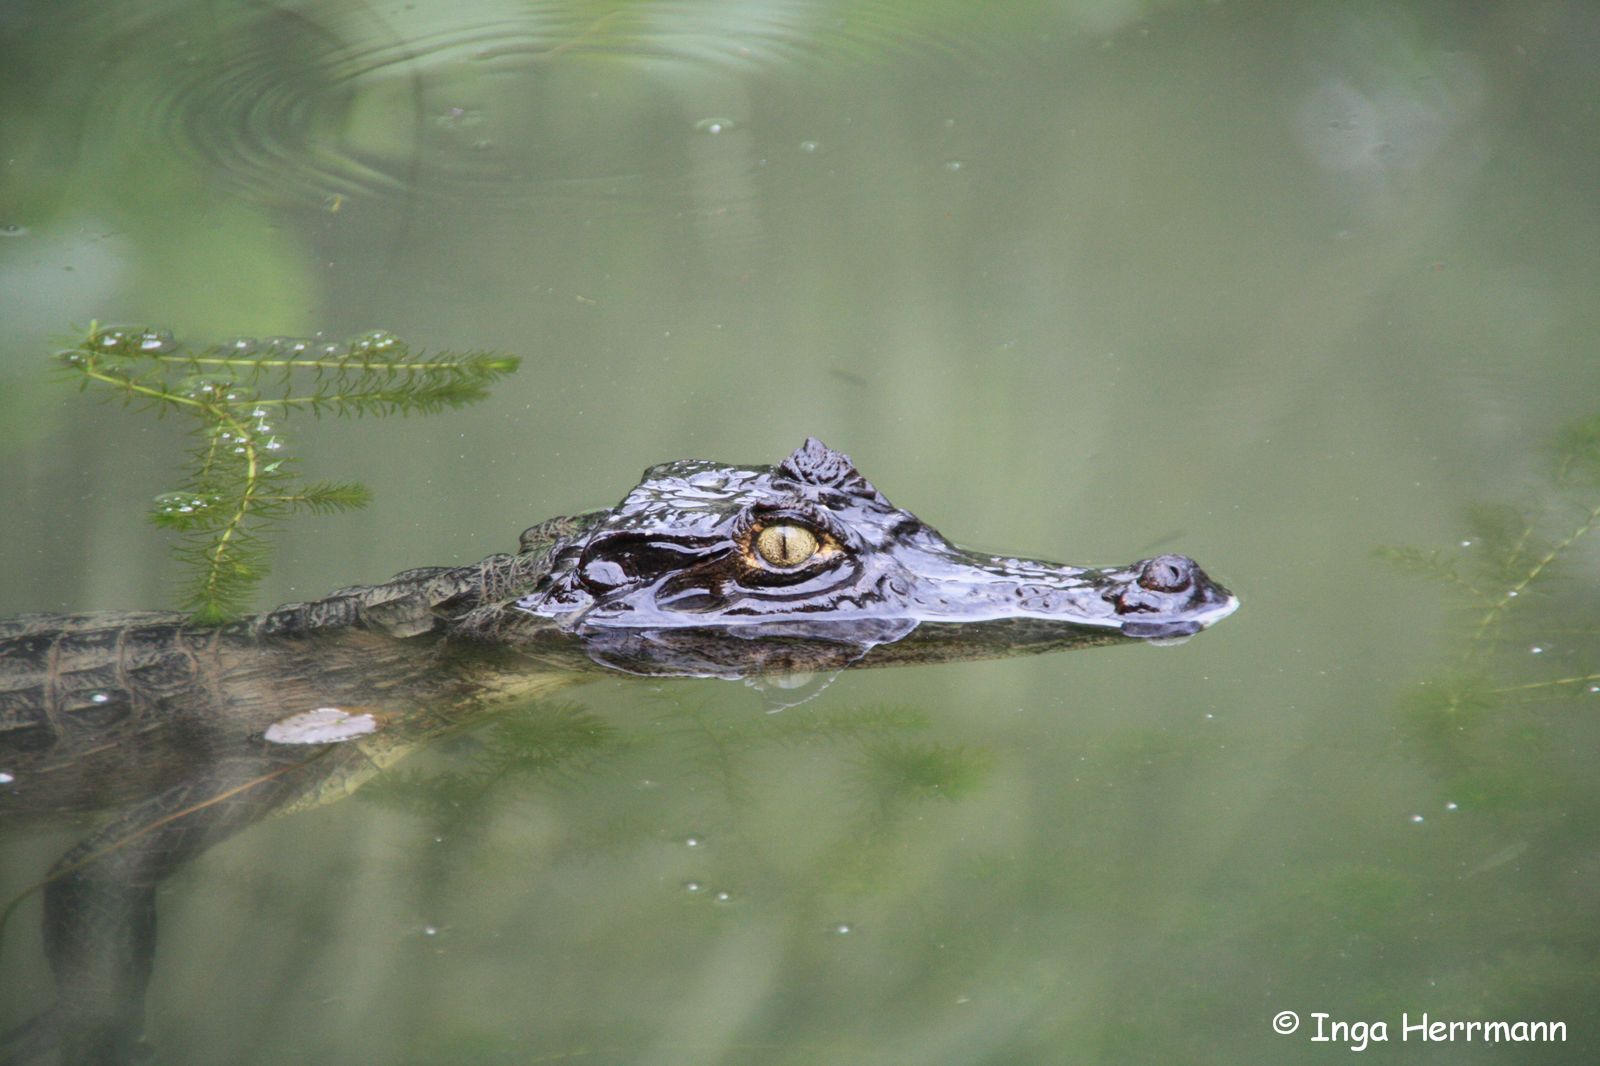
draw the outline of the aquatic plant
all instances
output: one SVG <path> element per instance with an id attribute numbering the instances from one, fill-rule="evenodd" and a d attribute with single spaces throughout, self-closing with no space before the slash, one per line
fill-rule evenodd
<path id="1" fill-rule="evenodd" d="M 379 775 L 358 793 L 361 799 L 427 819 L 440 832 L 458 836 L 480 829 L 491 820 L 487 813 L 502 799 L 501 790 L 528 787 L 530 783 L 577 779 L 597 770 L 603 761 L 629 748 L 632 739 L 577 704 L 565 702 L 541 702 L 497 719 L 491 725 L 455 740 L 457 758 L 450 759 L 446 768 L 397 768 Z"/>
<path id="2" fill-rule="evenodd" d="M 320 339 L 240 339 L 196 351 L 183 348 L 164 330 L 92 326 L 80 342 L 57 354 L 59 363 L 84 387 L 102 387 L 161 416 L 173 412 L 194 419 L 194 445 L 180 484 L 156 497 L 149 518 L 179 536 L 174 552 L 186 572 L 179 602 L 201 624 L 216 624 L 247 611 L 256 588 L 268 571 L 272 534 L 283 519 L 298 513 L 324 514 L 363 507 L 371 498 L 370 489 L 353 482 L 299 482 L 294 476 L 295 461 L 286 454 L 282 424 L 293 412 L 336 416 L 428 414 L 484 399 L 492 382 L 518 368 L 518 359 L 489 352 L 417 354 L 393 334 L 375 330 L 344 344 Z"/>
<path id="3" fill-rule="evenodd" d="M 601 770 L 601 763 L 629 752 L 653 761 L 652 778 L 669 767 L 672 775 L 696 782 L 696 789 L 719 798 L 722 810 L 739 811 L 757 802 L 761 791 L 751 780 L 748 764 L 761 752 L 803 745 L 837 746 L 866 752 L 865 765 L 884 761 L 871 756 L 880 749 L 902 753 L 911 766 L 876 766 L 876 787 L 908 796 L 919 788 L 937 792 L 939 783 L 910 753 L 921 750 L 900 737 L 928 728 L 928 714 L 913 707 L 872 705 L 799 715 L 721 715 L 698 703 L 658 694 L 647 702 L 655 710 L 644 727 L 625 729 L 606 723 L 574 704 L 540 703 L 461 738 L 447 769 L 399 769 L 386 772 L 360 790 L 360 798 L 431 819 L 437 831 L 461 838 L 488 821 L 478 813 L 533 785 L 579 781 Z M 964 777 L 944 791 L 945 798 L 958 799 L 976 783 Z M 916 779 L 896 785 L 902 775 Z"/>
<path id="4" fill-rule="evenodd" d="M 1407 689 L 1399 708 L 1411 746 L 1437 774 L 1452 809 L 1491 814 L 1475 870 L 1507 853 L 1507 839 L 1523 850 L 1535 844 L 1557 853 L 1574 846 L 1563 830 L 1570 820 L 1600 816 L 1600 799 L 1587 764 L 1573 756 L 1592 747 L 1592 708 L 1600 703 L 1600 608 L 1592 575 L 1600 525 L 1600 417 L 1560 430 L 1552 444 L 1547 481 L 1523 504 L 1477 503 L 1467 511 L 1465 532 L 1453 549 L 1383 548 L 1379 556 L 1452 589 L 1459 613 L 1459 649 L 1447 668 Z"/>
<path id="5" fill-rule="evenodd" d="M 1576 583 L 1567 574 L 1584 540 L 1600 526 L 1600 421 L 1599 417 L 1560 430 L 1554 443 L 1548 491 L 1534 504 L 1478 503 L 1467 509 L 1467 534 L 1453 551 L 1383 546 L 1376 554 L 1399 567 L 1450 585 L 1461 599 L 1469 621 L 1462 653 L 1463 663 L 1489 669 L 1488 659 L 1509 644 L 1519 646 L 1530 634 L 1555 632 L 1541 616 L 1544 608 L 1559 607 L 1563 619 L 1556 627 L 1561 633 L 1600 635 L 1600 616 L 1583 596 L 1569 597 Z M 1580 676 L 1552 678 L 1498 691 L 1542 694 L 1600 682 L 1600 672 Z"/>

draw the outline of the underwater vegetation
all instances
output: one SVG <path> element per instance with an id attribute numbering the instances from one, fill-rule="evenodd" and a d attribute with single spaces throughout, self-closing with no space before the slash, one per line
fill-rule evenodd
<path id="1" fill-rule="evenodd" d="M 1284 764 L 1293 767 L 1249 819 L 1247 852 L 1273 856 L 1264 866 L 1225 853 L 1207 870 L 1158 872 L 1198 881 L 1189 899 L 1165 904 L 1161 969 L 1134 975 L 1125 993 L 1142 1006 L 1141 1023 L 1108 1032 L 1103 1047 L 1113 1061 L 1156 1061 L 1185 1046 L 1197 1062 L 1262 1021 L 1254 1002 L 1213 975 L 1231 966 L 1270 985 L 1272 1001 L 1353 1017 L 1398 1019 L 1403 1010 L 1456 1018 L 1561 1020 L 1577 1035 L 1600 1026 L 1600 835 L 1600 779 L 1593 770 L 1600 732 L 1600 429 L 1599 417 L 1555 432 L 1535 473 L 1520 491 L 1480 491 L 1444 544 L 1379 547 L 1375 554 L 1391 568 L 1376 610 L 1391 598 L 1433 596 L 1444 612 L 1438 651 L 1415 662 L 1397 687 L 1373 686 L 1371 698 L 1339 685 L 1317 709 L 1313 740 L 1265 727 L 1237 739 L 1271 761 L 1275 745 L 1289 745 Z M 1210 767 L 1213 758 L 1158 738 L 1131 752 L 1150 781 L 1188 762 Z M 1569 1044 L 1517 1051 L 1517 1062 L 1579 1062 L 1584 1035 Z M 1128 887 L 1104 878 L 1089 883 L 1090 899 Z M 1321 1049 L 1312 1043 L 1303 1054 L 1260 1056 L 1310 1062 Z M 1100 856 L 1086 850 L 1080 864 L 1089 871 Z M 1351 706 L 1361 698 L 1377 699 L 1377 707 Z"/>
<path id="2" fill-rule="evenodd" d="M 1524 1009 L 1581 1024 L 1595 1019 L 1596 888 L 1600 888 L 1600 857 L 1592 827 L 1600 823 L 1600 794 L 1593 768 L 1600 700 L 1600 570 L 1600 416 L 1555 433 L 1544 481 L 1519 503 L 1479 503 L 1467 511 L 1464 533 L 1453 549 L 1383 548 L 1379 556 L 1444 588 L 1453 600 L 1457 635 L 1443 668 L 1401 696 L 1398 740 L 1404 752 L 1435 781 L 1450 827 L 1439 826 L 1435 840 L 1418 839 L 1416 857 L 1430 872 L 1404 891 L 1427 889 L 1428 926 L 1477 930 L 1469 945 L 1453 944 L 1456 965 L 1442 965 L 1443 949 L 1430 960 L 1440 983 L 1464 1009 Z"/>
<path id="3" fill-rule="evenodd" d="M 1479 503 L 1468 510 L 1465 535 L 1453 550 L 1380 547 L 1379 557 L 1448 588 L 1454 598 L 1460 637 L 1455 669 L 1427 686 L 1432 692 L 1410 700 L 1410 713 L 1419 719 L 1464 724 L 1510 706 L 1534 703 L 1577 709 L 1584 704 L 1600 707 L 1600 606 L 1594 598 L 1593 565 L 1600 539 L 1589 536 L 1600 526 L 1600 421 L 1600 417 L 1563 429 L 1554 439 L 1547 487 L 1527 504 Z"/>
<path id="4" fill-rule="evenodd" d="M 488 352 L 416 353 L 390 332 L 372 331 L 344 344 L 317 338 L 240 339 L 201 349 L 187 349 L 165 331 L 142 328 L 105 328 L 95 324 L 79 342 L 56 355 L 61 366 L 85 388 L 103 389 L 158 417 L 170 414 L 192 419 L 194 444 L 178 485 L 155 498 L 150 514 L 153 522 L 178 534 L 175 553 L 186 573 L 178 604 L 202 624 L 220 623 L 249 610 L 253 593 L 268 571 L 273 531 L 294 514 L 322 514 L 360 508 L 372 498 L 368 487 L 352 482 L 298 480 L 282 426 L 294 413 L 338 417 L 428 414 L 482 400 L 495 380 L 516 370 L 518 359 Z"/>
<path id="5" fill-rule="evenodd" d="M 620 760 L 637 760 L 658 785 L 663 775 L 693 784 L 708 810 L 721 819 L 731 818 L 762 803 L 764 759 L 800 748 L 841 752 L 854 786 L 842 800 L 860 819 L 881 830 L 926 799 L 957 801 L 985 784 L 992 759 L 989 752 L 939 744 L 918 737 L 932 725 L 926 711 L 906 705 L 866 705 L 800 714 L 747 715 L 719 713 L 692 701 L 657 692 L 644 701 L 645 719 L 624 725 L 608 723 L 575 704 L 546 702 L 444 743 L 449 750 L 444 767 L 391 769 L 363 788 L 359 797 L 422 818 L 434 833 L 459 841 L 474 838 L 491 821 L 486 815 L 514 796 L 598 783 L 614 789 Z M 609 827 L 624 838 L 650 833 L 644 824 Z M 651 825 L 658 811 L 643 811 Z"/>

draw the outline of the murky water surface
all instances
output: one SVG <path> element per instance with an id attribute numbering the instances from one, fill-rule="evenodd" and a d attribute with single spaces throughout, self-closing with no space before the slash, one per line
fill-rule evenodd
<path id="1" fill-rule="evenodd" d="M 1316 1042 L 1318 1024 L 1362 1023 L 1378 1060 L 1593 1062 L 1600 1049 L 1599 655 L 1600 167 L 1594 129 L 1600 18 L 1592 4 L 857 3 L 137 4 L 11 4 L 0 17 L 0 497 L 0 613 L 165 606 L 178 573 L 143 513 L 182 471 L 185 427 L 84 395 L 50 369 L 49 352 L 92 320 L 161 324 L 195 340 L 388 328 L 429 349 L 496 349 L 526 360 L 481 406 L 425 419 L 303 421 L 285 432 L 306 476 L 368 483 L 372 507 L 286 527 L 260 606 L 508 549 L 534 521 L 616 502 L 647 464 L 688 456 L 770 464 L 812 434 L 847 452 L 888 496 L 964 544 L 1088 564 L 1185 551 L 1243 597 L 1239 614 L 1179 648 L 1130 646 L 1000 662 L 845 673 L 813 700 L 774 714 L 739 682 L 599 680 L 430 747 L 349 801 L 255 825 L 166 881 L 148 1032 L 163 1061 L 758 1063 L 1324 1062 L 1357 1040 Z M 14 912 L 0 955 L 0 1026 L 50 1004 L 36 896 Z M 1423 1046 L 1402 1024 L 1442 1019 L 1566 1023 L 1565 1044 Z M 0 892 L 20 893 L 87 829 L 78 823 L 2 830 Z"/>

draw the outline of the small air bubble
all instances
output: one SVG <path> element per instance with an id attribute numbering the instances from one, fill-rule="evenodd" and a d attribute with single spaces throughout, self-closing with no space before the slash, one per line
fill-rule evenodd
<path id="1" fill-rule="evenodd" d="M 195 514 L 207 510 L 213 501 L 207 498 L 190 493 L 175 492 L 158 495 L 153 502 L 157 514 L 167 516 Z"/>
<path id="2" fill-rule="evenodd" d="M 855 931 L 853 924 L 849 922 L 839 922 L 831 927 L 831 932 L 836 935 L 841 936 L 849 935 Z"/>
<path id="3" fill-rule="evenodd" d="M 373 330 L 362 335 L 350 344 L 351 353 L 357 355 L 392 351 L 401 347 L 401 340 L 392 333 L 382 330 Z"/>
<path id="4" fill-rule="evenodd" d="M 0 771 L 0 785 L 13 783 L 16 779 L 12 773 L 4 771 Z"/>
<path id="5" fill-rule="evenodd" d="M 1426 820 L 1422 814 L 1413 814 L 1409 816 L 1409 821 L 1414 824 L 1421 824 Z"/>
<path id="6" fill-rule="evenodd" d="M 1467 548 L 1472 546 L 1474 542 L 1470 539 L 1463 539 L 1460 543 L 1460 547 Z"/>
<path id="7" fill-rule="evenodd" d="M 421 930 L 424 936 L 431 937 L 437 936 L 440 930 L 437 926 L 431 924 L 427 925 L 424 925 Z"/>
<path id="8" fill-rule="evenodd" d="M 1458 811 L 1459 809 L 1459 804 L 1454 801 L 1449 801 L 1444 804 L 1444 810 L 1451 812 Z"/>
<path id="9" fill-rule="evenodd" d="M 712 117 L 700 120 L 694 124 L 695 131 L 714 135 L 732 131 L 738 127 L 731 119 L 719 117 Z"/>
<path id="10" fill-rule="evenodd" d="M 683 882 L 682 886 L 687 893 L 694 894 L 701 893 L 705 887 L 702 881 L 691 880 Z"/>
<path id="11" fill-rule="evenodd" d="M 1529 648 L 1530 654 L 1542 654 L 1545 650 L 1543 646 L 1538 645 L 1534 645 Z"/>
<path id="12" fill-rule="evenodd" d="M 1591 685 L 1587 688 L 1590 693 L 1595 693 L 1600 694 L 1600 685 Z"/>
<path id="13" fill-rule="evenodd" d="M 814 154 L 819 150 L 820 144 L 815 141 L 808 140 L 802 141 L 799 145 L 799 150 L 804 153 L 809 154 Z"/>
<path id="14" fill-rule="evenodd" d="M 481 110 L 453 106 L 446 109 L 436 120 L 441 127 L 448 128 L 465 129 L 483 125 L 485 118 L 484 114 Z"/>
<path id="15" fill-rule="evenodd" d="M 108 693 L 102 692 L 96 692 L 89 697 L 91 702 L 98 704 L 103 704 L 109 701 L 111 697 Z"/>
<path id="16" fill-rule="evenodd" d="M 0 238 L 9 237 L 19 237 L 27 235 L 29 232 L 28 228 L 19 224 L 6 223 L 8 224 L 0 224 Z"/>
<path id="17" fill-rule="evenodd" d="M 147 330 L 137 335 L 137 346 L 142 353 L 155 355 L 169 352 L 175 349 L 176 345 L 171 332 L 156 330 Z"/>
<path id="18" fill-rule="evenodd" d="M 190 375 L 180 380 L 176 386 L 178 392 L 189 399 L 204 400 L 213 399 L 225 393 L 233 384 L 229 378 L 215 375 Z"/>
<path id="19" fill-rule="evenodd" d="M 1507 598 L 1516 598 L 1519 594 L 1517 590 L 1509 590 L 1506 594 Z"/>
<path id="20" fill-rule="evenodd" d="M 713 900 L 719 903 L 728 903 L 733 900 L 733 896 L 731 892 L 726 890 L 719 890 L 712 895 Z"/>
<path id="21" fill-rule="evenodd" d="M 964 165 L 960 160 L 951 160 L 943 163 L 943 169 L 948 172 L 954 173 L 962 170 Z"/>
<path id="22" fill-rule="evenodd" d="M 687 847 L 696 848 L 703 846 L 705 841 L 703 837 L 697 834 L 691 834 L 684 839 L 684 843 Z"/>

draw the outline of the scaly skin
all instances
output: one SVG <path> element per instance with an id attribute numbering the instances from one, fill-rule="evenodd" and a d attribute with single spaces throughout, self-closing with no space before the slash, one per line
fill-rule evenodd
<path id="1" fill-rule="evenodd" d="M 134 1055 L 156 940 L 155 885 L 205 848 L 268 815 L 344 794 L 430 737 L 599 672 L 735 678 L 1014 655 L 1137 640 L 1185 638 L 1230 613 L 1238 602 L 1185 557 L 1168 555 L 1113 569 L 1091 569 L 965 552 L 883 497 L 843 456 L 812 440 L 775 467 L 735 467 L 690 460 L 653 467 L 617 508 L 543 522 L 524 533 L 518 551 L 465 567 L 420 569 L 219 627 L 194 627 L 182 615 L 154 612 L 27 616 L 0 623 L 0 765 L 14 780 L 0 785 L 0 818 L 109 808 L 110 820 L 56 863 L 45 884 L 45 944 L 57 984 L 57 1005 L 0 1043 L 0 1062 L 24 1061 L 57 1045 L 65 1063 L 120 1062 Z M 327 706 L 372 717 L 373 731 L 342 743 L 276 744 L 282 722 Z"/>

